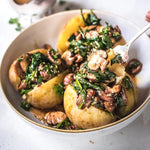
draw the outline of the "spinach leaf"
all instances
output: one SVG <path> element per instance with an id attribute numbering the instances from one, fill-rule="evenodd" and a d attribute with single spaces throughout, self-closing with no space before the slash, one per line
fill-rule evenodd
<path id="1" fill-rule="evenodd" d="M 29 111 L 29 110 L 31 106 L 28 102 L 24 101 L 21 103 L 21 106 L 24 110 Z"/>
<path id="2" fill-rule="evenodd" d="M 71 124 L 70 120 L 67 118 L 65 120 L 57 124 L 56 127 L 58 129 L 70 126 Z"/>
<path id="3" fill-rule="evenodd" d="M 16 59 L 20 62 L 23 60 L 23 57 L 19 58 Z"/>
<path id="4" fill-rule="evenodd" d="M 106 47 L 106 49 L 108 49 L 112 47 L 112 43 L 110 37 L 109 36 L 104 34 L 103 36 L 102 34 L 102 41 Z"/>
<path id="5" fill-rule="evenodd" d="M 91 13 L 87 15 L 86 22 L 87 25 L 100 25 L 100 20 L 95 14 L 92 9 L 91 12 Z"/>
<path id="6" fill-rule="evenodd" d="M 23 94 L 27 95 L 27 93 L 31 91 L 31 89 L 22 89 L 20 93 L 21 95 L 25 95 Z"/>
<path id="7" fill-rule="evenodd" d="M 95 25 L 100 25 L 100 20 L 95 14 L 92 9 L 91 12 L 92 13 L 87 14 L 87 18 L 85 19 L 81 8 L 81 14 L 83 21 L 84 22 L 86 26 Z"/>
<path id="8" fill-rule="evenodd" d="M 14 29 L 17 31 L 21 31 L 22 29 L 22 27 L 20 23 L 18 18 L 10 18 L 9 20 L 9 24 L 16 24 L 17 27 Z"/>
<path id="9" fill-rule="evenodd" d="M 124 84 L 126 89 L 129 90 L 130 88 L 134 88 L 133 87 L 132 83 L 129 77 L 127 76 L 125 76 L 123 80 L 123 84 Z"/>
<path id="10" fill-rule="evenodd" d="M 74 32 L 69 38 L 68 40 L 70 43 L 73 39 L 74 41 L 76 37 L 75 38 Z"/>
<path id="11" fill-rule="evenodd" d="M 120 54 L 119 54 L 115 55 L 115 56 L 111 61 L 111 65 L 113 65 L 115 63 L 122 63 L 123 62 L 122 58 Z"/>
<path id="12" fill-rule="evenodd" d="M 31 63 L 28 69 L 29 73 L 31 73 L 34 69 L 35 71 L 35 69 L 41 62 L 46 61 L 44 62 L 49 62 L 48 58 L 39 52 L 36 53 L 32 55 L 31 54 L 31 59 L 32 57 Z"/>
<path id="13" fill-rule="evenodd" d="M 121 107 L 126 105 L 125 102 L 124 102 L 122 97 L 121 94 L 119 94 L 116 96 L 117 104 L 120 108 Z"/>
<path id="14" fill-rule="evenodd" d="M 113 35 L 112 35 L 115 40 L 119 40 L 121 38 L 121 34 L 117 32 L 114 32 Z"/>
<path id="15" fill-rule="evenodd" d="M 133 94 L 135 102 L 136 104 L 137 101 L 136 92 L 134 87 L 129 77 L 127 76 L 125 76 L 124 80 L 123 78 L 123 83 L 125 86 L 125 87 L 127 90 L 132 89 Z"/>
<path id="16" fill-rule="evenodd" d="M 54 86 L 54 90 L 60 99 L 63 95 L 64 93 L 64 88 L 63 84 L 59 84 L 61 83 L 58 84 Z"/>

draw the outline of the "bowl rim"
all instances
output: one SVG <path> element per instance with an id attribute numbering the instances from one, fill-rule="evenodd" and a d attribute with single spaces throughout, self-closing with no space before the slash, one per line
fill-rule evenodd
<path id="1" fill-rule="evenodd" d="M 10 102 L 5 94 L 5 92 L 2 85 L 1 70 L 2 64 L 4 60 L 4 56 L 5 56 L 7 51 L 14 41 L 22 34 L 27 30 L 36 24 L 37 24 L 44 21 L 45 20 L 50 19 L 48 18 L 58 16 L 63 14 L 63 15 L 71 13 L 77 13 L 81 10 L 77 9 L 75 10 L 63 11 L 56 13 L 55 13 L 51 15 L 41 19 L 37 22 L 32 24 L 27 28 L 22 31 L 11 43 L 6 50 L 1 61 L 0 68 L 0 84 L 2 91 L 3 94 L 7 102 L 14 111 L 20 116 L 32 124 L 36 125 L 43 128 L 54 131 L 65 133 L 85 133 L 95 131 L 99 131 L 106 128 L 114 126 L 128 119 L 141 110 L 150 100 L 150 95 L 146 98 L 142 104 L 128 115 L 119 120 L 116 121 L 109 124 L 104 125 L 99 127 L 89 129 L 77 130 L 72 130 L 58 129 L 53 127 L 47 126 L 43 124 L 38 123 L 30 119 L 17 110 Z M 94 9 L 95 14 L 96 13 L 100 13 L 113 16 L 121 19 L 125 20 L 139 30 L 140 28 L 134 23 L 130 21 L 126 18 L 123 17 L 110 12 L 103 11 Z M 83 12 L 88 12 L 91 10 L 89 9 L 83 9 Z M 146 35 L 145 32 L 144 34 Z"/>

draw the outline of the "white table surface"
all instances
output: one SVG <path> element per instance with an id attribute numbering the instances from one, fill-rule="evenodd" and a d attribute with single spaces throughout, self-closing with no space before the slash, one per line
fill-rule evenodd
<path id="1" fill-rule="evenodd" d="M 136 120 L 126 127 L 110 135 L 104 136 L 99 137 L 99 139 L 92 138 L 91 140 L 77 139 L 76 140 L 71 136 L 67 139 L 60 135 L 53 134 L 46 129 L 42 129 L 33 125 L 29 124 L 16 114 L 10 107 L 7 103 L 0 89 L 0 150 L 43 150 L 47 149 L 64 150 L 101 150 L 99 149 L 108 150 L 150 150 L 150 106 L 148 106 L 144 112 Z M 147 24 L 144 18 L 147 11 L 150 10 L 150 0 L 71 0 L 64 7 L 68 5 L 74 8 L 90 8 L 102 10 L 114 13 L 124 17 L 135 23 L 140 27 L 142 27 Z M 0 62 L 8 46 L 19 33 L 14 30 L 14 26 L 8 24 L 9 17 L 16 17 L 17 15 L 8 4 L 7 0 L 0 0 L 0 26 L 1 30 L 0 35 Z M 63 7 L 61 7 L 55 6 L 55 12 L 63 10 Z M 78 144 L 77 140 L 81 140 L 80 144 Z"/>

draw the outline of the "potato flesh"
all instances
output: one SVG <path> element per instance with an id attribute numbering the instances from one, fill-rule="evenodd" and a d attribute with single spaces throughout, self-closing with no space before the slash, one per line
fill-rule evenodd
<path id="1" fill-rule="evenodd" d="M 77 98 L 77 94 L 73 87 L 70 84 L 66 89 L 64 95 L 64 108 L 67 115 L 71 122 L 79 127 L 83 128 L 84 129 L 94 128 L 97 127 L 108 124 L 115 121 L 116 119 L 116 117 L 111 116 L 108 112 L 101 110 L 95 107 L 91 106 L 88 108 L 83 109 L 79 109 L 76 104 Z"/>
<path id="2" fill-rule="evenodd" d="M 82 15 L 79 15 L 75 17 L 68 22 L 64 27 L 60 33 L 57 41 L 57 48 L 60 54 L 64 54 L 62 53 L 67 50 L 69 46 L 69 44 L 68 40 L 71 35 L 79 29 L 79 25 L 80 27 L 84 27 L 85 25 L 81 16 Z M 85 19 L 87 15 L 87 14 L 86 12 L 84 15 Z"/>
<path id="3" fill-rule="evenodd" d="M 44 109 L 52 108 L 53 107 L 59 104 L 61 104 L 63 99 L 58 97 L 57 93 L 54 90 L 55 85 L 56 85 L 63 82 L 63 79 L 68 72 L 67 70 L 65 71 L 52 79 L 43 84 L 39 87 L 34 88 L 34 89 L 27 94 L 27 102 L 31 104 L 33 106 L 37 108 Z"/>

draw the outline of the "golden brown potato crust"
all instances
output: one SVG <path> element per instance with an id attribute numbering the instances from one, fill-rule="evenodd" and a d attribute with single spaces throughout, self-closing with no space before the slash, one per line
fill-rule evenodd
<path id="1" fill-rule="evenodd" d="M 14 88 L 18 91 L 18 86 L 20 85 L 21 81 L 20 77 L 16 74 L 16 69 L 20 70 L 19 69 L 21 68 L 18 67 L 17 69 L 15 65 L 17 63 L 17 59 L 14 61 L 13 62 L 10 67 L 9 72 L 9 79 Z M 27 53 L 32 54 L 39 52 L 43 54 L 47 54 L 47 50 L 45 49 L 38 49 L 34 50 Z"/>

